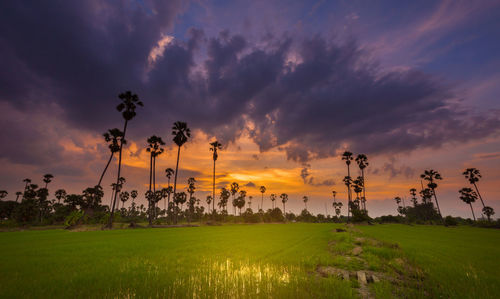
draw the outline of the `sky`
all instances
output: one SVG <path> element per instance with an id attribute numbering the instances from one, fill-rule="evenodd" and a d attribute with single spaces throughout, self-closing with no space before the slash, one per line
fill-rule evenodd
<path id="1" fill-rule="evenodd" d="M 42 174 L 52 173 L 55 177 L 49 189 L 65 188 L 69 192 L 77 193 L 96 184 L 110 154 L 101 133 L 124 124 L 116 109 L 119 93 L 128 90 L 138 94 L 144 105 L 129 124 L 123 161 L 126 190 L 139 189 L 141 203 L 149 180 L 149 160 L 146 139 L 155 133 L 166 141 L 165 152 L 157 159 L 157 181 L 163 188 L 167 183 L 163 169 L 175 166 L 177 150 L 172 141 L 171 125 L 178 120 L 187 122 L 194 135 L 180 151 L 179 188 L 184 188 L 189 177 L 197 179 L 196 197 L 204 200 L 211 189 L 212 158 L 208 143 L 217 139 L 223 144 L 216 167 L 217 188 L 237 182 L 253 197 L 252 208 L 257 208 L 260 185 L 266 186 L 264 208 L 270 207 L 269 194 L 289 193 L 287 209 L 297 213 L 304 207 L 302 196 L 309 196 L 308 209 L 313 213 L 332 213 L 332 189 L 346 206 L 346 188 L 341 181 L 347 170 L 339 155 L 346 150 L 367 155 L 370 163 L 366 171 L 367 207 L 371 216 L 396 213 L 395 195 L 409 200 L 409 188 L 420 188 L 419 175 L 426 169 L 436 169 L 443 177 L 436 191 L 443 215 L 471 217 L 469 207 L 458 199 L 458 189 L 470 186 L 461 173 L 467 167 L 477 167 L 483 176 L 478 185 L 486 203 L 500 213 L 500 26 L 500 1 L 131 1 L 4 1 L 0 3 L 0 174 L 0 188 L 9 191 L 8 199 L 23 188 L 23 178 L 30 178 L 41 185 Z M 104 180 L 105 194 L 104 203 L 109 202 L 111 182 L 116 179 L 117 163 L 114 159 Z M 482 206 L 477 201 L 473 207 L 479 215 Z M 353 165 L 354 176 L 360 171 Z"/>

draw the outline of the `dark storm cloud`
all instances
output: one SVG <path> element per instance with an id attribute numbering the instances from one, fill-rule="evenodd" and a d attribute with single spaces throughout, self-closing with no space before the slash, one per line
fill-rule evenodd
<path id="1" fill-rule="evenodd" d="M 304 183 L 309 185 L 316 186 L 331 186 L 335 185 L 335 183 L 333 179 L 327 179 L 322 181 L 318 181 L 315 177 L 311 175 L 309 169 L 310 169 L 310 165 L 306 164 L 301 170 L 301 171 L 300 175 Z"/>
<path id="2" fill-rule="evenodd" d="M 168 135 L 171 123 L 179 119 L 187 121 L 193 129 L 200 129 L 228 144 L 247 131 L 263 152 L 275 147 L 284 151 L 289 159 L 301 162 L 331 156 L 347 144 L 352 151 L 370 154 L 403 152 L 423 147 L 437 147 L 446 142 L 463 142 L 497 133 L 500 127 L 499 114 L 477 115 L 452 101 L 455 97 L 449 88 L 432 76 L 416 70 L 398 71 L 383 71 L 355 41 L 339 42 L 316 36 L 306 39 L 268 34 L 260 41 L 252 42 L 243 35 L 223 31 L 217 36 L 206 36 L 201 29 L 189 29 L 185 37 L 176 37 L 152 63 L 148 59 L 149 53 L 172 27 L 177 16 L 184 9 L 179 1 L 114 2 L 88 1 L 82 2 L 62 1 L 55 6 L 40 2 L 3 1 L 0 5 L 0 48 L 1 52 L 0 99 L 22 109 L 33 105 L 46 106 L 53 103 L 62 109 L 61 119 L 70 126 L 99 134 L 107 128 L 119 126 L 121 121 L 115 110 L 117 93 L 129 89 L 138 93 L 146 104 L 131 125 L 130 138 L 142 140 L 152 134 Z M 12 149 L 39 143 L 38 150 L 21 153 L 3 146 L 0 155 L 11 159 L 20 155 L 35 161 L 49 151 L 57 158 L 58 149 L 53 146 L 57 137 L 37 134 L 33 124 L 26 122 L 7 132 L 10 122 L 0 128 L 3 140 L 12 140 Z M 334 182 L 325 181 L 314 184 L 330 184 Z M 16 139 L 17 134 L 25 137 Z"/>

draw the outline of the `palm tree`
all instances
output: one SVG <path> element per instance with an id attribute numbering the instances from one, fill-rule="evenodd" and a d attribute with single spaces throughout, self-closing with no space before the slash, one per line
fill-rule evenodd
<path id="1" fill-rule="evenodd" d="M 31 184 L 32 180 L 31 182 L 31 179 L 27 178 L 22 181 L 25 182 L 25 189 L 27 189 L 29 184 Z"/>
<path id="2" fill-rule="evenodd" d="M 223 207 L 227 215 L 227 206 L 228 200 L 230 196 L 230 192 L 225 188 L 222 188 L 221 191 L 220 195 L 221 201 L 220 199 L 219 205 L 221 205 Z"/>
<path id="3" fill-rule="evenodd" d="M 43 182 L 45 182 L 46 186 L 45 184 L 45 189 L 49 189 L 47 188 L 49 183 L 51 182 L 54 177 L 52 174 L 45 174 L 43 177 Z"/>
<path id="4" fill-rule="evenodd" d="M 342 202 L 334 202 L 333 205 L 335 209 L 335 211 L 337 218 L 339 218 L 341 211 L 342 206 L 343 206 Z"/>
<path id="5" fill-rule="evenodd" d="M 176 144 L 178 147 L 177 160 L 175 173 L 174 180 L 174 189 L 173 193 L 175 198 L 176 192 L 176 185 L 178 174 L 178 170 L 181 146 L 187 142 L 189 137 L 191 136 L 190 131 L 191 130 L 187 127 L 187 123 L 178 121 L 176 122 L 175 122 L 172 128 L 172 135 L 174 136 L 173 140 Z"/>
<path id="6" fill-rule="evenodd" d="M 155 135 L 153 135 L 147 139 L 148 146 L 146 150 L 150 153 L 150 164 L 149 191 L 156 192 L 155 173 L 156 157 L 161 154 L 164 150 L 161 146 L 166 144 L 161 138 Z M 148 203 L 154 205 L 151 207 L 149 207 L 150 213 L 149 218 L 150 226 L 152 223 L 152 216 L 153 218 L 152 212 L 155 211 L 156 213 L 156 206 L 155 208 L 156 201 L 151 199 Z"/>
<path id="7" fill-rule="evenodd" d="M 9 193 L 5 190 L 0 190 L 0 199 L 1 199 L 5 198 L 8 194 Z"/>
<path id="8" fill-rule="evenodd" d="M 417 198 L 416 196 L 417 192 L 416 194 L 417 190 L 415 188 L 411 188 L 410 190 L 410 194 L 412 197 L 412 202 L 415 207 L 417 204 Z"/>
<path id="9" fill-rule="evenodd" d="M 123 136 L 123 132 L 116 128 L 114 128 L 103 134 L 104 140 L 108 143 L 108 147 L 111 153 L 107 163 L 100 177 L 99 181 L 97 185 L 100 186 L 102 182 L 104 176 L 111 162 L 113 157 L 116 152 L 119 152 L 120 148 L 120 142 L 122 142 Z M 123 140 L 124 145 L 125 144 L 127 140 Z"/>
<path id="10" fill-rule="evenodd" d="M 473 210 L 472 203 L 475 202 L 478 197 L 478 195 L 470 188 L 463 188 L 459 190 L 460 195 L 460 199 L 467 204 L 471 205 L 470 206 L 474 221 L 476 221 L 475 215 Z"/>
<path id="11" fill-rule="evenodd" d="M 276 194 L 274 194 L 274 193 L 270 195 L 270 199 L 272 203 L 272 207 L 273 211 L 275 207 Z"/>
<path id="12" fill-rule="evenodd" d="M 187 191 L 189 194 L 189 201 L 191 201 L 194 193 L 196 189 L 195 185 L 196 181 L 195 178 L 192 177 L 188 179 L 188 184 Z"/>
<path id="13" fill-rule="evenodd" d="M 233 182 L 230 187 L 230 191 L 232 195 L 233 199 L 234 215 L 236 215 L 235 195 L 239 190 L 239 184 L 237 182 Z"/>
<path id="14" fill-rule="evenodd" d="M 236 206 L 237 206 L 239 210 L 239 214 L 241 217 L 241 210 L 245 205 L 245 200 L 247 193 L 248 192 L 244 190 L 240 190 L 239 193 L 240 194 L 237 200 L 236 201 Z"/>
<path id="15" fill-rule="evenodd" d="M 118 96 L 121 102 L 116 108 L 119 112 L 121 112 L 124 119 L 125 120 L 122 138 L 120 140 L 120 144 L 118 166 L 118 171 L 116 184 L 118 185 L 121 177 L 121 166 L 123 146 L 126 134 L 127 126 L 129 121 L 133 119 L 136 115 L 135 109 L 139 106 L 143 107 L 143 103 L 139 99 L 139 98 L 136 94 L 132 94 L 129 90 L 124 93 L 122 93 Z M 117 192 L 115 192 L 113 199 L 111 211 L 107 227 L 110 228 L 112 227 L 114 212 L 115 207 L 117 198 Z"/>
<path id="16" fill-rule="evenodd" d="M 366 200 L 366 191 L 365 182 L 364 169 L 369 165 L 367 157 L 365 154 L 358 154 L 358 155 L 355 160 L 357 163 L 361 171 L 361 175 L 363 184 L 362 189 L 363 187 L 363 194 L 362 199 L 363 201 Z M 364 208 L 366 211 L 366 206 Z"/>
<path id="17" fill-rule="evenodd" d="M 336 191 L 332 191 L 332 195 L 333 195 L 334 202 L 336 202 L 336 196 L 337 192 Z"/>
<path id="18" fill-rule="evenodd" d="M 210 213 L 210 206 L 212 202 L 212 200 L 213 200 L 211 195 L 207 195 L 206 197 L 206 201 L 208 206 L 207 212 L 208 212 L 209 215 Z"/>
<path id="19" fill-rule="evenodd" d="M 249 196 L 248 203 L 248 208 L 251 209 L 251 207 L 253 196 Z"/>
<path id="20" fill-rule="evenodd" d="M 346 162 L 348 173 L 347 177 L 351 178 L 350 173 L 350 165 L 353 159 L 352 155 L 354 154 L 350 153 L 352 152 L 346 151 L 342 154 L 342 160 Z M 349 218 L 351 198 L 351 190 L 350 188 L 351 180 L 346 180 L 344 177 L 344 183 L 345 181 L 348 191 L 348 216 L 347 220 L 349 223 Z"/>
<path id="21" fill-rule="evenodd" d="M 485 213 L 486 217 L 487 215 L 488 221 L 491 221 L 491 216 L 495 214 L 494 209 L 491 207 L 487 206 L 482 209 L 484 215 Z"/>
<path id="22" fill-rule="evenodd" d="M 62 198 L 64 202 L 64 198 L 65 199 L 67 194 L 65 190 L 63 189 L 58 189 L 57 191 L 56 189 L 55 195 L 58 201 L 59 204 Z"/>
<path id="23" fill-rule="evenodd" d="M 17 192 L 16 193 L 16 201 L 17 203 L 19 198 L 23 193 L 19 191 Z"/>
<path id="24" fill-rule="evenodd" d="M 171 177 L 174 173 L 174 170 L 172 168 L 168 168 L 166 169 L 165 170 L 165 174 L 168 180 L 168 187 L 170 187 L 170 181 Z M 169 203 L 170 201 L 170 194 L 169 192 L 168 201 Z"/>
<path id="25" fill-rule="evenodd" d="M 169 195 L 170 193 L 168 189 L 168 187 L 166 188 L 162 188 L 160 192 L 161 192 L 161 197 L 164 201 L 164 209 L 166 212 L 167 208 L 167 203 L 166 199 Z"/>
<path id="26" fill-rule="evenodd" d="M 442 214 L 441 214 L 435 190 L 437 188 L 437 184 L 434 182 L 437 180 L 442 180 L 441 176 L 438 172 L 431 169 L 432 170 L 425 170 L 423 174 L 421 174 L 421 178 L 427 181 L 428 181 L 428 186 L 432 191 L 433 195 L 435 199 L 439 215 L 442 219 Z"/>
<path id="27" fill-rule="evenodd" d="M 307 203 L 309 199 L 307 196 L 303 196 L 303 200 L 305 205 L 305 209 L 307 212 Z"/>
<path id="28" fill-rule="evenodd" d="M 398 196 L 393 199 L 396 201 L 398 208 L 399 209 L 397 209 L 399 213 L 401 213 L 401 209 L 399 208 L 401 208 L 400 204 L 401 202 L 401 198 Z"/>
<path id="29" fill-rule="evenodd" d="M 214 152 L 213 153 L 213 163 L 214 161 L 213 168 L 213 190 L 212 194 L 213 200 L 214 198 L 212 205 L 213 203 L 212 211 L 215 211 L 215 197 L 216 199 L 215 192 L 215 170 L 216 162 L 218 158 L 218 149 L 219 151 L 222 147 L 222 144 L 217 141 L 217 140 L 211 143 L 210 144 L 210 151 Z"/>
<path id="30" fill-rule="evenodd" d="M 484 208 L 485 206 L 484 202 L 476 184 L 482 176 L 481 175 L 478 169 L 474 168 L 467 168 L 463 173 L 463 174 L 467 180 L 468 179 L 471 184 L 474 185 L 476 192 Z"/>
<path id="31" fill-rule="evenodd" d="M 127 200 L 128 200 L 130 195 L 129 192 L 125 191 L 123 192 L 121 192 L 119 197 L 122 202 L 122 210 L 124 207 L 124 205 Z"/>
<path id="32" fill-rule="evenodd" d="M 264 186 L 260 186 L 260 191 L 262 195 L 261 200 L 261 205 L 260 209 L 264 210 L 263 209 L 263 198 L 264 194 L 266 191 L 266 187 Z"/>
<path id="33" fill-rule="evenodd" d="M 282 198 L 283 208 L 283 214 L 286 215 L 286 211 L 285 207 L 286 203 L 288 200 L 288 195 L 286 193 L 282 193 L 280 196 L 281 200 Z"/>

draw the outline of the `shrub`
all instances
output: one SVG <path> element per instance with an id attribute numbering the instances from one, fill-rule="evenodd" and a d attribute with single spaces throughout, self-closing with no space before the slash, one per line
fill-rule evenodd
<path id="1" fill-rule="evenodd" d="M 445 226 L 457 226 L 458 224 L 458 222 L 454 217 L 450 216 L 446 216 L 444 220 Z"/>

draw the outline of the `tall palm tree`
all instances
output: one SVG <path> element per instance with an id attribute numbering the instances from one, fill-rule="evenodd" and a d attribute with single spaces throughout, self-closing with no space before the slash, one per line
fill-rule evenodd
<path id="1" fill-rule="evenodd" d="M 476 221 L 475 215 L 474 212 L 472 205 L 473 201 L 474 203 L 478 197 L 478 195 L 470 188 L 463 188 L 459 190 L 460 195 L 460 199 L 464 202 L 470 206 L 474 221 Z"/>
<path id="2" fill-rule="evenodd" d="M 124 208 L 125 202 L 129 200 L 130 195 L 128 191 L 123 191 L 125 192 L 121 192 L 119 197 L 122 202 L 122 209 Z"/>
<path id="3" fill-rule="evenodd" d="M 206 201 L 208 206 L 207 213 L 210 214 L 210 206 L 213 200 L 212 196 L 211 195 L 207 195 L 206 197 Z"/>
<path id="4" fill-rule="evenodd" d="M 442 218 L 442 214 L 441 214 L 436 194 L 435 189 L 436 189 L 438 185 L 437 186 L 436 180 L 442 180 L 442 178 L 440 174 L 432 169 L 428 170 L 425 170 L 423 174 L 421 174 L 421 178 L 427 181 L 428 181 L 428 186 L 432 191 L 437 206 L 438 212 L 441 218 Z"/>
<path id="5" fill-rule="evenodd" d="M 111 162 L 113 157 L 116 152 L 119 152 L 120 148 L 120 142 L 122 142 L 123 136 L 123 132 L 116 128 L 114 128 L 103 134 L 104 140 L 108 143 L 108 147 L 110 151 L 110 156 L 106 165 L 101 175 L 97 185 L 101 186 L 102 181 L 105 174 Z M 126 142 L 124 139 L 123 141 L 124 145 Z"/>
<path id="6" fill-rule="evenodd" d="M 260 186 L 260 191 L 262 195 L 261 200 L 261 205 L 260 209 L 264 210 L 263 209 L 263 198 L 264 194 L 266 191 L 266 187 L 264 186 Z"/>
<path id="7" fill-rule="evenodd" d="M 361 171 L 361 175 L 363 184 L 362 189 L 363 187 L 363 192 L 362 201 L 365 201 L 366 199 L 366 186 L 365 182 L 364 169 L 369 165 L 367 157 L 365 154 L 358 154 L 358 155 L 355 160 L 357 163 Z M 364 208 L 366 211 L 366 206 Z"/>
<path id="8" fill-rule="evenodd" d="M 59 204 L 62 198 L 64 202 L 64 198 L 65 199 L 67 194 L 65 190 L 63 189 L 58 189 L 57 191 L 56 189 L 55 195 L 58 201 Z"/>
<path id="9" fill-rule="evenodd" d="M 179 121 L 178 121 L 173 124 L 172 131 L 172 135 L 174 136 L 173 140 L 178 147 L 177 160 L 174 179 L 174 188 L 173 192 L 175 198 L 176 190 L 176 186 L 178 174 L 178 170 L 181 146 L 186 143 L 191 136 L 190 130 L 187 126 L 187 123 Z"/>
<path id="10" fill-rule="evenodd" d="M 350 165 L 353 159 L 353 155 L 352 152 L 346 151 L 342 154 L 342 160 L 346 162 L 348 173 L 347 177 L 351 178 L 350 173 Z M 348 216 L 347 221 L 349 222 L 350 207 L 352 198 L 350 184 L 351 184 L 351 180 L 347 180 L 347 182 L 344 178 L 344 181 L 348 190 Z"/>
<path id="11" fill-rule="evenodd" d="M 129 90 L 124 93 L 120 93 L 118 97 L 122 102 L 115 108 L 121 113 L 125 121 L 124 124 L 123 135 L 120 140 L 120 144 L 118 164 L 118 169 L 116 185 L 120 183 L 123 146 L 126 134 L 127 126 L 129 121 L 133 119 L 136 115 L 136 109 L 138 106 L 142 107 L 143 103 L 139 99 L 137 95 L 130 92 Z M 110 216 L 107 227 L 111 229 L 113 221 L 115 207 L 117 199 L 117 192 L 115 192 L 113 199 Z"/>
<path id="12" fill-rule="evenodd" d="M 45 184 L 45 189 L 48 189 L 48 185 L 52 180 L 55 177 L 51 174 L 45 174 L 43 178 L 43 182 L 44 181 L 46 185 Z"/>
<path id="13" fill-rule="evenodd" d="M 234 205 L 235 201 L 235 195 L 239 190 L 239 184 L 237 182 L 233 182 L 230 187 L 230 191 L 232 195 L 233 199 L 234 215 L 236 215 L 236 205 Z"/>
<path id="14" fill-rule="evenodd" d="M 282 193 L 280 196 L 281 200 L 282 198 L 283 208 L 283 213 L 285 216 L 285 220 L 286 218 L 286 211 L 285 207 L 286 203 L 288 200 L 288 195 L 286 193 Z"/>
<path id="15" fill-rule="evenodd" d="M 488 221 L 491 221 L 491 216 L 495 214 L 494 209 L 491 207 L 487 206 L 482 209 L 484 215 L 485 213 L 486 217 L 487 215 Z"/>
<path id="16" fill-rule="evenodd" d="M 470 183 L 474 186 L 477 194 L 484 208 L 485 206 L 484 202 L 476 184 L 482 176 L 481 175 L 478 169 L 474 168 L 467 168 L 463 173 L 463 174 L 467 180 L 468 179 Z"/>
<path id="17" fill-rule="evenodd" d="M 215 170 L 216 162 L 218 158 L 218 150 L 222 149 L 222 144 L 220 143 L 217 140 L 211 143 L 210 144 L 210 151 L 214 152 L 213 153 L 213 178 L 213 187 L 212 198 L 215 199 L 216 198 L 215 193 Z M 214 199 L 212 204 L 213 204 L 212 211 L 215 211 L 215 201 Z"/>
<path id="18" fill-rule="evenodd" d="M 156 192 L 156 188 L 155 175 L 156 173 L 155 168 L 156 162 L 156 157 L 161 154 L 164 150 L 161 146 L 166 144 L 160 137 L 155 135 L 153 135 L 147 139 L 148 146 L 146 150 L 150 153 L 150 170 L 149 187 L 149 191 Z M 150 213 L 149 218 L 150 226 L 152 223 L 153 211 L 156 212 L 156 206 L 155 208 L 156 201 L 154 200 L 148 201 Z"/>
<path id="19" fill-rule="evenodd" d="M 305 209 L 307 212 L 307 203 L 309 199 L 307 196 L 303 196 L 303 200 L 305 205 Z"/>

